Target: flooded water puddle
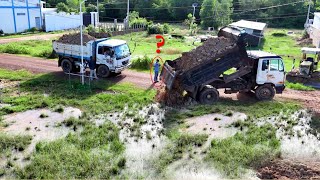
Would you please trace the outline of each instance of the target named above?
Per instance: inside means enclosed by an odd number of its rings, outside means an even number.
[[[239,120],[244,120],[248,117],[243,113],[234,112],[231,116],[226,116],[222,114],[215,113],[197,117],[190,118],[185,120],[187,127],[188,128],[181,130],[188,133],[197,134],[207,134],[212,138],[224,138],[232,136],[237,132],[237,129],[232,127],[226,127],[229,125]]]
[[[310,125],[312,114],[307,111],[309,110],[301,110],[289,115],[282,113],[277,116],[271,117],[267,119],[260,119],[257,124],[261,125],[267,122],[273,124],[277,129],[277,137],[280,139],[281,143],[280,149],[282,158],[298,162],[304,162],[308,163],[313,162],[320,162],[320,134],[312,133],[313,131]]]
[[[167,143],[168,139],[163,134],[163,122],[165,110],[160,108],[158,104],[153,104],[136,111],[129,110],[128,108],[125,108],[123,112],[119,113],[114,113],[101,116],[97,118],[96,123],[98,125],[103,123],[108,120],[114,123],[121,129],[119,134],[121,141],[125,143],[126,168],[123,172],[123,174],[131,179],[148,178],[153,179],[157,177],[156,172],[152,168],[151,164],[154,157],[158,155]]]
[[[23,112],[7,115],[3,117],[5,122],[8,126],[1,130],[3,132],[14,135],[31,135],[32,139],[31,143],[26,150],[20,153],[15,153],[15,158],[18,158],[17,163],[23,165],[22,159],[33,151],[37,142],[42,141],[51,141],[65,136],[71,131],[66,127],[61,125],[62,121],[71,117],[79,118],[81,115],[81,111],[78,109],[70,107],[66,107],[61,113],[51,111],[47,109],[30,110]]]

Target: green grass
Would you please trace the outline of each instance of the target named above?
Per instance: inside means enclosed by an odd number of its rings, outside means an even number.
[[[187,42],[184,40],[173,38],[170,39],[169,36],[164,36],[165,40],[165,44],[162,48],[162,50],[160,54],[156,53],[158,39],[155,38],[155,35],[152,35],[148,36],[146,32],[136,32],[138,33],[133,33],[120,36],[115,36],[111,38],[126,40],[129,45],[130,49],[132,53],[132,58],[135,59],[139,57],[142,57],[146,55],[150,58],[155,58],[153,57],[160,56],[163,60],[164,61],[170,59],[175,59],[180,56],[181,56],[181,52],[185,52],[189,51],[199,45],[199,43],[194,44],[193,46],[192,42]]]
[[[164,172],[167,167],[172,163],[182,158],[184,153],[190,152],[196,147],[200,147],[207,141],[208,135],[204,134],[190,135],[192,134],[181,134],[176,132],[175,130],[174,134],[169,135],[169,138],[173,141],[169,144],[168,144],[160,154],[158,158],[155,160],[153,164],[158,172],[160,173]]]
[[[19,135],[15,136],[6,134],[1,132],[0,135],[0,152],[1,154],[7,151],[18,150],[18,151],[22,151],[31,143],[32,137],[27,135]]]
[[[48,40],[30,40],[28,41],[13,42],[6,44],[1,44],[0,47],[0,53],[19,54],[23,55],[27,55],[35,57],[50,58],[55,58],[52,54],[53,49],[52,48],[52,41]]]
[[[125,167],[126,159],[122,156],[124,149],[124,145],[120,142],[118,134],[119,130],[111,123],[107,123],[98,127],[94,125],[86,125],[80,134],[69,134],[66,138],[57,140],[53,142],[41,142],[36,145],[36,149],[31,158],[31,163],[27,165],[24,169],[15,170],[18,177],[24,179],[81,179],[85,178],[102,179],[110,179],[115,177],[120,174],[121,170]]]
[[[305,91],[314,91],[315,89],[311,87],[306,86],[300,83],[296,83],[286,82],[285,84],[287,88],[296,90]]]
[[[118,111],[122,111],[126,105],[130,107],[134,105],[143,106],[152,103],[155,95],[155,90],[144,90],[127,83],[115,83],[105,80],[101,80],[92,83],[90,87],[88,85],[82,86],[78,78],[73,79],[69,82],[67,78],[54,74],[31,75],[32,77],[20,83],[20,87],[21,95],[19,96],[14,94],[18,87],[7,89],[2,95],[2,102],[12,105],[0,109],[0,115],[23,111],[31,109],[42,108],[47,107],[55,109],[58,105],[67,106],[72,106],[77,107],[90,114],[97,114]],[[1,73],[8,74],[13,71],[7,70],[0,70],[0,77],[4,75]],[[14,78],[23,78],[23,75],[18,75]],[[48,96],[43,96],[45,92]]]
[[[302,56],[301,49],[302,47],[298,45],[296,39],[301,38],[302,36],[302,30],[295,30],[295,34],[292,36],[288,35],[282,36],[275,35],[274,33],[279,34],[287,34],[288,29],[268,29],[265,33],[265,39],[263,43],[263,46],[258,48],[252,48],[255,49],[260,49],[264,51],[271,52],[278,55],[281,55],[284,61],[285,69],[287,72],[291,70],[293,59],[294,56],[295,60],[296,59],[295,67],[299,67],[298,66],[299,61]],[[292,55],[293,57],[291,57],[287,57]],[[251,48],[246,48],[249,49]]]
[[[254,119],[262,117],[267,117],[273,115],[277,115],[281,112],[289,112],[287,111],[293,112],[299,109],[300,105],[294,102],[290,102],[284,101],[285,102],[277,101],[261,101],[243,102],[236,100],[222,99],[213,105],[197,105],[185,107],[186,110],[182,111],[178,110],[171,110],[166,113],[166,118],[164,122],[165,127],[169,127],[174,129],[175,125],[183,124],[184,119],[192,117],[200,116],[212,113],[225,113],[225,115],[231,115],[232,112],[241,112],[246,114],[250,118]]]
[[[11,81],[15,81],[24,80],[32,77],[33,75],[29,71],[23,70],[10,71],[3,69],[0,68],[0,79],[6,79]]]
[[[213,162],[214,166],[221,171],[228,177],[233,178],[241,177],[242,173],[244,173],[246,169],[251,167],[256,168],[276,157],[279,155],[279,151],[280,141],[276,137],[276,130],[271,124],[260,127],[249,127],[248,131],[244,133],[238,133],[232,137],[220,140],[215,139],[211,142],[211,146],[208,153],[207,158],[208,162]]]
[[[0,36],[0,39],[4,39],[17,38],[23,37],[34,36],[38,35],[53,34],[59,34],[64,32],[66,31],[54,31],[52,32],[37,32],[33,33],[29,32],[31,33],[19,34],[11,34],[3,36]]]

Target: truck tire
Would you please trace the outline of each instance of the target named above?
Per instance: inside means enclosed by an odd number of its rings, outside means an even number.
[[[73,71],[73,66],[71,61],[67,59],[63,59],[61,62],[61,66],[63,71],[66,73],[74,72]]]
[[[255,91],[256,98],[259,100],[272,100],[275,95],[275,89],[270,85],[261,85],[263,86],[259,86]]]
[[[97,73],[99,77],[101,77],[105,78],[110,76],[110,72],[109,68],[105,65],[100,65],[97,69]]]
[[[207,87],[201,91],[198,97],[198,101],[199,99],[200,103],[205,104],[212,104],[216,102],[217,100],[218,102],[219,97],[219,93],[216,88],[212,87]]]

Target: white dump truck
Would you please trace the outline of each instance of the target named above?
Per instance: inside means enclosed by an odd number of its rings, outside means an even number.
[[[101,77],[108,77],[112,73],[119,74],[130,65],[130,57],[131,53],[126,41],[122,40],[113,39],[107,38],[92,40],[86,43],[83,47],[83,56],[85,67],[89,66],[88,65],[88,61],[93,60],[96,62],[97,74]],[[75,44],[69,44],[56,41],[53,41],[53,50],[57,53],[59,57],[58,66],[61,66],[64,72],[68,73],[71,72],[80,72],[81,62],[81,45]],[[111,55],[109,56],[105,55],[107,51]]]

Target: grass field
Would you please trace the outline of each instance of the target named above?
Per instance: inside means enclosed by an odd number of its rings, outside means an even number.
[[[9,88],[5,88],[1,97],[2,102],[10,104],[13,106],[5,107],[0,109],[0,115],[16,112],[19,112],[31,109],[48,107],[53,108],[59,105],[77,107],[88,113],[94,114],[111,112],[112,111],[121,111],[127,104],[130,108],[134,105],[142,106],[152,102],[155,94],[155,90],[144,90],[127,83],[112,83],[108,81],[102,80],[93,83],[90,85],[82,86],[77,78],[70,81],[66,78],[57,76],[54,74],[32,75],[30,73],[22,71],[16,72],[2,69],[0,72],[1,79],[21,80],[19,89],[20,91],[20,97],[18,94],[18,87]]]
[[[0,39],[4,39],[17,38],[23,37],[34,36],[38,35],[51,34],[57,34],[67,32],[65,31],[55,31],[53,32],[36,32],[32,33],[32,32],[27,33],[13,34],[7,34],[3,36],[0,36]]]

